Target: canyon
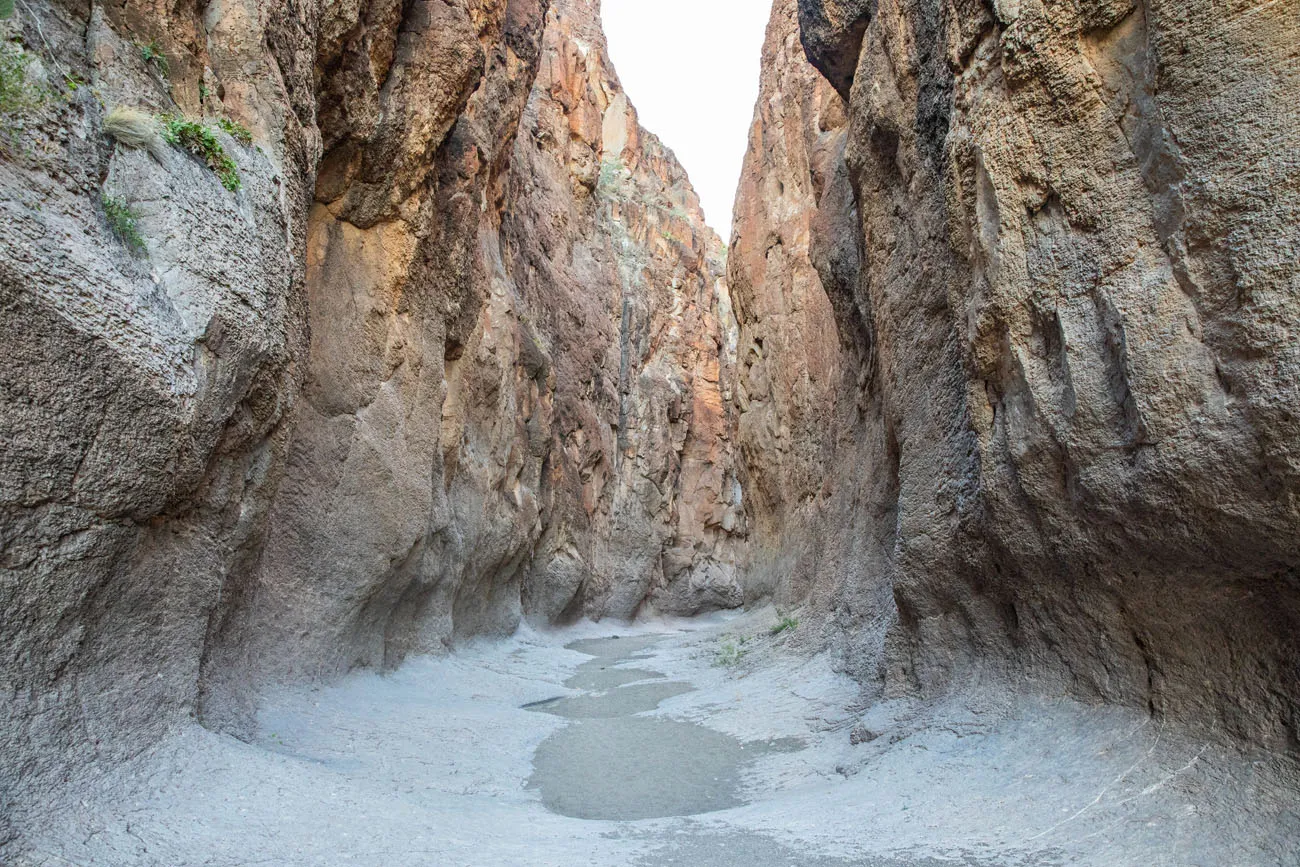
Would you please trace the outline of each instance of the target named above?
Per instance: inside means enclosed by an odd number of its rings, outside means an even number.
[[[0,349],[0,859],[19,864],[576,863],[828,864],[1285,864],[1300,842],[1300,390],[1300,2],[776,0],[763,47],[760,88],[728,244],[709,227],[683,167],[639,120],[608,55],[597,0],[234,0],[212,4],[19,0],[0,58]],[[484,843],[502,827],[528,827],[515,846]],[[627,748],[599,759],[601,729]],[[339,799],[321,814],[312,793]]]

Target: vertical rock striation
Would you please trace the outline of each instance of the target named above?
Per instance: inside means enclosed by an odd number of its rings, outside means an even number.
[[[503,596],[514,581],[514,618],[518,615],[517,573],[540,517],[534,490],[542,455],[529,446],[527,427],[536,400],[521,374],[524,335],[505,300],[511,291],[499,248],[499,188],[538,59],[545,9],[539,2],[457,7],[439,3],[372,9],[356,20],[334,21],[317,59],[324,149],[306,230],[304,267],[310,343],[304,356],[302,390],[291,412],[284,476],[270,507],[267,538],[256,566],[239,578],[239,599],[213,641],[210,716],[238,707],[218,687],[228,678],[331,676],[358,666],[392,666],[413,650],[439,649],[457,633],[513,628],[512,611]],[[465,458],[449,473],[447,452],[458,448]]]
[[[549,621],[583,615],[631,617],[647,602],[676,613],[741,604],[728,541],[735,519],[727,419],[720,389],[726,356],[719,317],[726,306],[719,239],[706,227],[690,182],[670,154],[640,126],[607,61],[596,3],[561,2],[548,12],[516,9],[487,34],[482,82],[464,102],[423,109],[410,93],[425,93],[429,83],[364,95],[326,81],[326,93],[342,92],[336,138],[327,144],[308,227],[306,277],[311,342],[302,397],[295,407],[286,475],[272,507],[268,540],[225,643],[255,676],[269,665],[274,676],[336,674],[357,665],[392,666],[413,650],[439,650],[461,635],[512,632],[524,613]],[[448,117],[442,144],[426,139],[428,117]],[[418,56],[460,56],[450,45],[409,49]],[[365,111],[376,101],[383,119],[375,124]],[[448,26],[437,26],[429,38],[450,39]],[[457,65],[455,81],[478,79]],[[518,85],[537,76],[530,95]]]
[[[879,671],[889,689],[931,691],[974,672],[1029,671],[1038,683],[1184,716],[1275,747],[1295,743],[1300,691],[1293,662],[1300,611],[1300,482],[1295,408],[1300,278],[1291,250],[1300,245],[1299,74],[1290,54],[1300,32],[1294,4],[1118,2],[1082,4],[881,1],[861,6],[799,0],[803,49],[848,102],[842,155],[823,167],[816,155],[831,123],[802,111],[802,146],[791,132],[791,81],[806,103],[817,93],[788,48],[765,57],[764,93],[786,92],[778,111],[760,100],[746,183],[815,191],[753,221],[777,246],[742,228],[732,250],[742,332],[760,341],[792,304],[748,287],[796,284],[806,256],[786,252],[802,220],[812,226],[806,248],[836,315],[847,373],[836,391],[841,418],[859,412],[858,428],[840,425],[833,465],[867,455],[847,481],[874,517],[865,607],[892,592],[894,613]],[[799,426],[798,375],[786,371],[773,387],[772,431]],[[788,465],[744,448],[755,490],[784,487]],[[763,365],[817,371],[826,363],[817,354],[787,347]],[[843,557],[803,557],[816,582],[843,585]],[[754,520],[798,533],[797,511],[777,505]],[[847,171],[852,197],[833,192],[840,170]],[[839,535],[839,551],[859,543]]]
[[[599,19],[599,4],[590,0],[558,0],[548,24],[542,63],[515,151],[507,197],[513,204],[503,226],[524,316],[554,364],[552,441],[540,492],[549,518],[524,584],[535,614],[551,618],[575,615],[631,617],[646,600],[660,611],[685,614],[741,604],[734,539],[741,531],[741,491],[733,469],[730,415],[724,392],[734,354],[734,330],[723,272],[723,243],[705,224],[697,197],[672,153],[640,125],[610,63]]]
[[[856,210],[844,160],[847,132],[845,102],[805,58],[794,0],[774,4],[763,49],[760,91],[736,202],[728,276],[740,327],[736,389],[737,435],[752,527],[746,552],[745,592],[751,600],[771,593],[779,605],[810,600],[833,614],[837,633],[856,637],[845,644],[859,672],[870,669],[879,658],[884,628],[894,612],[888,582],[880,580],[892,555],[896,480],[888,471],[891,443],[871,377],[870,328],[852,298],[862,245],[856,229]]]
[[[721,242],[707,227],[685,174],[667,149],[641,128],[607,60],[596,3],[545,0],[254,4],[159,9],[134,3],[108,8],[32,0],[15,29],[26,76],[47,95],[6,120],[0,203],[0,341],[7,362],[0,395],[0,732],[0,815],[21,823],[32,805],[49,806],[66,781],[131,755],[189,717],[238,733],[247,723],[258,685],[277,678],[330,677],[356,666],[385,666],[472,634],[510,632],[522,617],[630,616],[647,606],[680,614],[741,603],[734,541],[743,531],[727,400],[733,341]],[[232,193],[203,162],[173,147],[134,151],[103,134],[105,110],[116,105],[215,121],[228,116],[251,129],[253,146],[216,131],[242,182]],[[101,190],[133,209],[146,251],[134,256],[115,237],[99,206]],[[0,822],[0,846],[16,830]]]

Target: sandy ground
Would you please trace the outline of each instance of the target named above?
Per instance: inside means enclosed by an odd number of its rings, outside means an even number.
[[[32,851],[18,858],[21,865],[374,865],[682,865],[932,867],[943,865],[1300,865],[1300,795],[1281,784],[1281,758],[1237,754],[1178,735],[1135,711],[1042,700],[993,701],[976,690],[926,707],[897,701],[864,707],[856,684],[833,671],[831,659],[797,653],[798,628],[770,635],[775,613],[623,626],[586,624],[553,634],[524,631],[509,641],[477,643],[444,658],[415,660],[388,676],[362,672],[332,686],[266,697],[252,744],[190,726],[107,780],[47,828],[29,829]]]

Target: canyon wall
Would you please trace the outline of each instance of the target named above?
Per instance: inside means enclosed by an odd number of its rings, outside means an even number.
[[[1297,741],[1296,627],[1300,624],[1299,234],[1300,22],[1296,4],[869,0],[779,0],[773,12],[728,261],[673,154],[641,126],[609,62],[595,0],[487,0],[98,5],[32,0],[7,27],[0,60],[0,350],[0,847],[13,837],[28,805],[49,805],[70,781],[135,754],[186,719],[241,734],[260,688],[279,679],[326,678],[535,622],[701,611],[766,600],[810,606],[855,673],[877,694],[933,694],[976,677],[1144,706],[1279,748]],[[201,119],[232,165],[161,142],[136,149],[104,133],[112,107]],[[121,205],[131,208],[143,250],[132,251]]]
[[[438,650],[467,635],[510,632],[524,616],[547,622],[658,610],[684,614],[741,603],[735,541],[743,533],[727,396],[734,342],[720,240],[705,226],[694,191],[670,152],[640,127],[607,59],[596,2],[482,1],[375,3],[86,6],[76,2],[25,5],[5,45],[31,98],[4,115],[0,247],[0,341],[7,361],[0,410],[0,625],[1,845],[30,805],[49,805],[68,782],[145,749],[172,725],[191,718],[239,734],[248,723],[257,689],[276,679],[331,677],[357,666],[392,666],[412,651]],[[136,150],[104,134],[106,113],[118,106],[204,119],[239,177],[229,190],[203,160],[160,142]],[[104,210],[101,193],[132,209],[144,250],[133,253]],[[221,117],[248,127],[250,143],[217,127]]]
[[[781,607],[807,602],[828,614],[829,634],[853,638],[839,642],[856,674],[870,682],[894,608],[888,580],[897,496],[893,477],[878,470],[889,465],[891,448],[878,394],[871,387],[870,331],[855,309],[852,292],[859,269],[859,248],[853,193],[844,161],[848,119],[844,100],[804,57],[795,0],[775,3],[763,46],[760,91],[737,195],[729,260],[729,283],[740,327],[736,373],[737,440],[751,531],[745,553],[745,593],[750,602],[770,596]]]
[[[739,217],[731,267],[741,325],[741,447],[752,490],[801,490],[809,505],[752,496],[753,524],[802,539],[806,551],[790,571],[818,604],[842,614],[853,602],[816,588],[845,586],[846,562],[870,558],[856,603],[885,633],[844,633],[846,645],[871,644],[862,674],[888,693],[930,693],[985,676],[1143,706],[1279,748],[1296,743],[1300,692],[1295,663],[1300,604],[1300,429],[1297,422],[1300,214],[1300,73],[1293,60],[1300,24],[1296,4],[1109,2],[1082,4],[798,0],[802,48],[825,82],[810,81],[791,37],[792,3],[776,4]],[[806,426],[804,407],[830,394],[837,406],[831,443],[807,459],[761,446]],[[804,509],[838,512],[832,497],[872,514],[864,535],[805,530]],[[799,462],[823,468],[832,499],[797,485]],[[766,336],[809,326],[828,336],[820,345]],[[825,306],[833,308],[840,348],[829,338]],[[788,204],[761,212],[774,187]],[[842,369],[837,385],[824,375],[835,358]],[[842,108],[827,97],[827,83],[846,101]]]
[[[505,199],[511,202],[502,231],[524,319],[536,330],[553,365],[552,444],[539,491],[548,520],[528,565],[525,600],[532,613],[554,619],[580,615],[632,617],[645,602],[659,612],[683,615],[741,605],[742,595],[736,572],[737,540],[743,535],[742,494],[734,469],[728,386],[734,361],[735,326],[724,276],[724,244],[708,226],[685,173],[667,147],[642,127],[610,64],[596,0],[558,0],[547,28],[543,60],[516,145]]]

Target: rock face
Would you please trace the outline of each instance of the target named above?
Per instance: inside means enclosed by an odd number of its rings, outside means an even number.
[[[606,57],[597,4],[580,0],[440,3],[251,4],[161,12],[146,4],[106,7],[32,1],[19,18],[25,76],[44,95],[6,121],[0,197],[0,341],[7,363],[0,393],[0,735],[0,846],[32,805],[49,804],[64,782],[143,749],[174,723],[196,716],[209,725],[241,732],[257,685],[270,679],[332,676],[359,665],[392,666],[413,650],[436,650],[464,635],[511,631],[522,617],[630,616],[647,606],[680,614],[741,603],[734,541],[743,531],[727,394],[734,345],[721,242],[704,224],[694,192],[670,152],[640,127]],[[216,132],[242,183],[231,193],[199,159],[163,146],[157,159],[102,134],[107,106],[242,122],[256,146]],[[99,206],[101,189],[133,208],[146,253],[133,256],[112,232]]]
[[[723,243],[704,223],[697,196],[670,151],[642,128],[609,63],[596,1],[565,0],[556,3],[547,31],[542,63],[516,146],[507,198],[514,203],[503,227],[524,315],[554,366],[552,446],[539,491],[549,519],[524,583],[535,613],[550,618],[572,615],[631,617],[646,600],[659,610],[680,615],[741,604],[733,538],[741,533],[741,490],[732,468],[731,419],[723,390],[734,358],[734,325],[723,275]]]
[[[256,564],[239,577],[238,599],[211,644],[208,718],[237,709],[243,679],[335,675],[356,666],[392,666],[413,649],[431,650],[461,633],[512,626],[510,609],[494,596],[477,610],[464,598],[482,586],[484,596],[508,590],[540,519],[534,488],[546,439],[529,441],[529,417],[544,425],[520,368],[522,331],[501,299],[510,293],[497,238],[499,186],[540,53],[545,7],[526,3],[464,10],[437,3],[411,10],[403,24],[397,8],[371,11],[378,18],[333,22],[340,36],[318,60],[323,153],[306,231],[304,265],[309,346],[304,354],[302,391],[290,414],[284,477],[270,504],[266,540]],[[459,473],[448,473],[446,452],[456,447],[471,454]]]
[[[852,295],[860,268],[856,209],[844,159],[848,131],[845,101],[805,58],[795,1],[774,5],[763,50],[761,86],[736,202],[728,276],[740,329],[735,397],[738,412],[737,435],[751,527],[745,554],[745,595],[751,601],[771,594],[779,606],[811,600],[815,607],[831,614],[835,633],[852,638],[842,643],[857,673],[874,680],[886,625],[895,614],[887,574],[893,545],[896,478],[878,469],[889,465],[891,448],[878,394],[869,389],[871,333]]]
[[[0,689],[0,843],[17,813],[14,799],[47,804],[66,774],[130,755],[196,707],[201,662],[211,621],[230,599],[229,581],[254,563],[287,443],[283,423],[296,379],[293,360],[305,344],[302,272],[295,251],[302,248],[316,143],[310,107],[295,115],[292,97],[312,81],[263,51],[262,39],[269,22],[254,4],[231,6],[221,23],[196,42],[194,16],[158,22],[143,5],[90,6],[36,3],[24,8],[22,68],[34,105],[5,121],[6,149],[0,168],[0,306],[0,348],[6,363],[0,387]],[[160,158],[115,145],[101,133],[105,104],[200,113],[199,81],[212,101],[228,75],[225,110],[255,126],[265,152],[218,134],[242,181],[239,193],[228,192],[209,168],[177,149],[160,148]],[[148,247],[148,258],[134,257],[110,231],[101,208],[101,191],[129,202]],[[132,37],[165,44],[172,63],[170,89]]]
[[[828,593],[826,605],[843,619],[890,623],[877,679],[890,691],[933,691],[980,673],[1030,673],[1034,685],[1150,707],[1276,747],[1296,743],[1300,692],[1294,661],[1300,606],[1300,428],[1296,414],[1300,270],[1289,251],[1300,247],[1300,73],[1287,58],[1300,33],[1293,4],[1113,2],[1078,5],[876,2],[865,19],[831,2],[799,0],[804,50],[849,100],[845,129],[790,41],[791,4],[777,3],[739,217],[731,270],[741,322],[741,443],[752,490],[811,490],[780,433],[803,443],[804,406],[830,392],[839,406],[834,437],[805,465],[828,467],[846,507],[872,515],[865,536],[811,536],[801,528],[808,507],[752,496],[754,526],[802,538],[810,550],[789,570],[806,585],[844,586],[845,564],[866,557],[868,579],[855,594]],[[766,337],[795,327],[826,330],[824,306],[807,264],[814,265],[839,327],[840,351]],[[774,186],[789,204],[761,211]],[[878,634],[865,630],[849,643],[879,643]],[[836,357],[842,376],[822,379]]]

